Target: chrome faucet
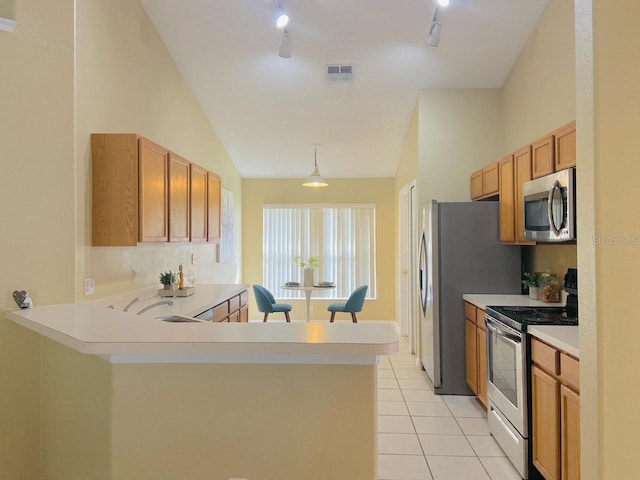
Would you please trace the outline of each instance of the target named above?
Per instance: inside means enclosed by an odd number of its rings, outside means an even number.
[[[169,306],[173,305],[173,301],[171,300],[163,300],[165,301],[160,301],[147,306],[140,310],[137,314],[138,315],[139,315],[157,306],[159,306],[165,304],[169,305]]]
[[[132,300],[124,307],[123,311],[126,312],[127,312],[132,305],[139,300],[139,297],[137,297]]]

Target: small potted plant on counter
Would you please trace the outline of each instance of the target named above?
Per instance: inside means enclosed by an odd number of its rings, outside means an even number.
[[[173,290],[176,283],[176,274],[170,271],[169,272],[165,272],[161,273],[159,278],[161,283],[164,287],[165,290]]]
[[[303,286],[313,286],[314,282],[314,270],[319,266],[319,262],[317,257],[311,257],[304,261],[301,256],[296,256],[294,261],[299,267],[303,269]]]
[[[540,273],[538,272],[528,273],[530,272],[525,272],[523,281],[522,279],[522,284],[529,289],[529,298],[533,300],[539,300],[539,289]]]

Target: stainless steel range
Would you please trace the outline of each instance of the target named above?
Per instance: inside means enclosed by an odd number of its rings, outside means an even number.
[[[530,403],[529,353],[530,345],[526,333],[528,326],[537,325],[577,325],[577,271],[570,268],[565,277],[565,289],[569,294],[566,307],[526,307],[492,306],[486,308],[488,381],[488,392],[489,404],[488,421],[490,431],[523,478],[529,478],[531,459],[529,440],[531,417],[528,407]]]

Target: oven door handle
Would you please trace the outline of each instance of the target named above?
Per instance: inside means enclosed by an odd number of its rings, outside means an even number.
[[[519,345],[521,342],[521,338],[504,330],[500,329],[496,327],[491,323],[487,321],[487,327],[493,332],[499,335],[509,341],[515,345]]]

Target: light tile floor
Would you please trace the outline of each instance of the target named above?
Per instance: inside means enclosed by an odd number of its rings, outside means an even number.
[[[382,358],[378,368],[378,480],[521,480],[518,474],[488,431],[485,411],[474,397],[435,395],[426,374],[417,366],[415,357],[409,353],[409,346],[406,339],[401,339],[399,353]]]

